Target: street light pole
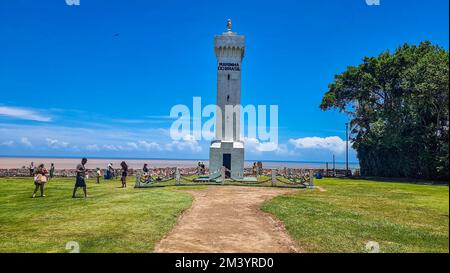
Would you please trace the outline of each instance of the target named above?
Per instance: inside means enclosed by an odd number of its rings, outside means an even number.
[[[349,123],[347,121],[346,126],[346,176],[348,176],[349,170],[348,151],[348,143],[349,139],[348,132]]]
[[[335,156],[333,153],[333,177],[337,176],[336,175],[335,160]]]

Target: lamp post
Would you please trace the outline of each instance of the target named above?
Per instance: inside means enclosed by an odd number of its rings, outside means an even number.
[[[333,153],[333,177],[337,176],[336,175],[335,162],[335,156]]]
[[[348,139],[349,141],[348,131],[349,123],[347,123],[349,122],[345,123],[346,127],[346,175],[347,177],[349,173],[349,169],[348,152]]]

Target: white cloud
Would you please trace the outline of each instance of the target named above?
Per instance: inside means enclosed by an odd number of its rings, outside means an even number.
[[[275,154],[280,155],[294,155],[294,152],[289,150],[286,144],[278,144],[274,142],[260,142],[258,139],[254,138],[244,138],[245,146],[245,148],[249,150],[251,152],[257,153],[268,152],[275,152]]]
[[[291,149],[288,148],[288,145],[284,144],[278,144],[278,145],[277,149],[275,153],[278,155],[287,155],[291,156],[296,155],[295,151]]]
[[[128,151],[144,149],[145,150],[162,150],[159,144],[155,142],[150,142],[141,140],[136,142],[131,141],[126,143],[126,145],[114,144],[104,144],[100,146],[98,144],[94,144],[86,145],[85,148],[86,150],[95,151],[107,150],[108,151]]]
[[[30,147],[31,147],[33,146],[31,142],[30,142],[28,138],[24,137],[22,137],[20,141],[23,145]]]
[[[14,107],[0,106],[0,116],[5,116],[18,119],[35,121],[46,122],[50,122],[51,118],[47,116],[41,114],[33,110],[31,110],[23,108]]]
[[[203,149],[202,148],[192,135],[187,134],[182,137],[182,140],[173,140],[172,142],[165,145],[166,150],[171,151],[175,149],[180,150],[178,151],[190,150],[193,152],[199,152]]]
[[[159,144],[155,142],[149,142],[141,140],[141,141],[138,142],[140,147],[141,147],[147,150],[161,150],[161,148]]]
[[[9,141],[5,141],[0,144],[2,146],[6,146],[10,147],[14,145],[14,141],[10,140]]]
[[[56,139],[46,138],[47,145],[52,148],[64,148],[68,147],[69,143],[67,142],[63,142]]]
[[[134,149],[138,149],[138,145],[134,142],[128,142],[127,144],[130,148]]]
[[[307,137],[295,139],[290,139],[289,142],[297,149],[321,149],[328,150],[337,154],[344,153],[346,145],[344,140],[337,136],[333,136],[324,138],[318,137]]]
[[[259,152],[263,152],[276,151],[278,147],[278,146],[276,143],[272,142],[260,142],[258,139],[254,138],[246,138],[244,139],[245,145],[245,147],[249,149],[250,151]]]
[[[101,147],[103,147],[103,149],[113,151],[118,151],[125,150],[125,148],[124,147],[120,145],[109,144],[105,144]]]
[[[89,144],[91,145],[87,145],[86,148],[87,150],[94,151],[99,151],[100,149],[98,145],[96,144]]]
[[[109,128],[84,128],[57,126],[52,124],[46,125],[28,125],[0,123],[0,136],[4,137],[0,142],[4,141],[17,139],[14,144],[19,144],[24,147],[26,146],[33,147],[43,150],[56,146],[61,150],[63,148],[69,152],[80,151],[89,151],[102,153],[106,155],[112,152],[129,152],[133,151],[137,154],[145,154],[146,151],[154,151],[164,155],[164,151],[174,151],[170,154],[175,157],[188,152],[197,153],[203,151],[202,146],[204,143],[196,140],[190,135],[184,136],[181,140],[175,141],[170,138],[168,130],[163,128],[140,128],[131,130],[127,129],[113,127]],[[149,135],[154,136],[150,139],[147,139]],[[8,146],[0,146],[4,149]],[[26,138],[21,141],[22,137]]]

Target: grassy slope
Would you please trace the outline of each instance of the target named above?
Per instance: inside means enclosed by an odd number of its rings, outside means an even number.
[[[88,199],[82,198],[81,188],[77,194],[80,198],[72,199],[71,194],[75,179],[67,178],[58,178],[48,183],[46,187],[46,198],[30,199],[33,188],[33,184],[30,178],[24,178],[4,179],[0,178],[0,252],[66,252],[65,247],[67,241],[77,241],[80,245],[81,252],[151,252],[155,244],[172,228],[181,212],[191,205],[192,198],[189,194],[180,192],[169,188],[163,189],[133,189],[134,181],[129,179],[129,189],[119,189],[120,184],[119,180],[112,182],[104,182],[99,185],[94,184],[92,179],[88,181]]]
[[[371,241],[379,242],[381,252],[449,252],[449,186],[436,186],[381,182],[372,182],[360,180],[332,179],[315,180],[317,184],[328,191],[320,193],[316,190],[303,190],[294,195],[278,197],[264,204],[263,210],[274,214],[284,222],[288,231],[303,249],[308,252],[364,252],[366,242]]]

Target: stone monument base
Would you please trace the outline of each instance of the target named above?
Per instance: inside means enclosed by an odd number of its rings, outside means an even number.
[[[226,178],[241,179],[244,177],[244,143],[240,141],[223,141],[218,140],[211,143],[210,149],[209,162],[209,166],[210,174],[217,172],[220,172],[221,167],[223,166],[227,169],[226,172]]]

